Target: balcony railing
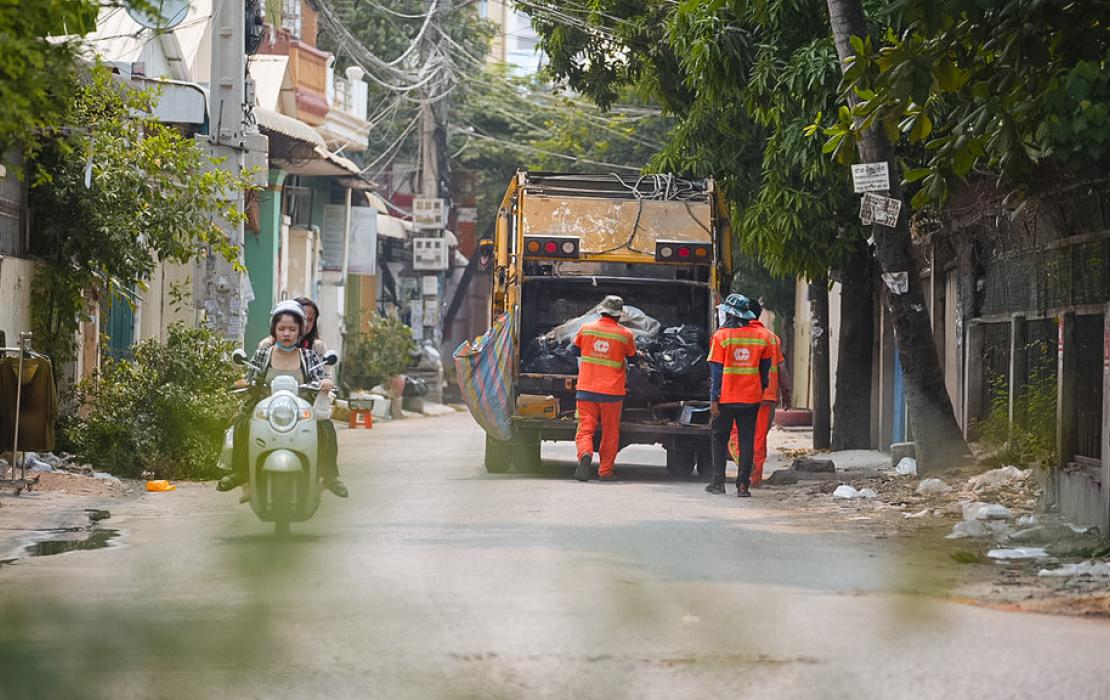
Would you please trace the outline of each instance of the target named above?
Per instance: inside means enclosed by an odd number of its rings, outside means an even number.
[[[362,78],[363,73],[361,68],[351,66],[346,69],[346,78],[335,73],[334,77],[330,104],[332,108],[364,120],[367,118],[367,103],[368,95],[367,84]]]

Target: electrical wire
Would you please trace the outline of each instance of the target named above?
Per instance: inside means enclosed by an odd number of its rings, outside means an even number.
[[[483,133],[471,124],[463,122],[474,131],[459,130],[459,133],[467,134],[475,138],[496,143],[515,149],[576,162],[630,171],[639,173],[641,169],[636,167],[612,163],[559,153],[529,145],[497,138]]]

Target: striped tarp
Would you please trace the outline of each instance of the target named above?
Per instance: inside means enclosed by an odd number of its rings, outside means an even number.
[[[481,337],[463,342],[453,353],[457,379],[461,393],[473,417],[490,437],[500,440],[512,439],[513,390],[512,373],[512,363],[515,356],[515,342],[512,332],[512,322],[508,313],[504,313],[495,320],[491,328]]]

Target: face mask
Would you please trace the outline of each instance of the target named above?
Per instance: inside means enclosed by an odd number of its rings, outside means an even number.
[[[275,341],[275,346],[279,349],[286,352],[290,352],[294,351],[298,349],[298,344],[294,343],[289,345],[284,344],[279,341]]]

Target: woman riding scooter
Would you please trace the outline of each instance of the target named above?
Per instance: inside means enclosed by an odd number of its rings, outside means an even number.
[[[257,387],[260,376],[267,387],[276,376],[290,376],[295,378],[299,384],[307,383],[319,386],[321,391],[330,391],[333,385],[331,380],[325,375],[323,359],[310,348],[300,348],[300,341],[304,334],[306,319],[302,306],[292,301],[278,303],[271,313],[270,334],[273,341],[269,348],[259,348],[254,357],[245,379],[236,383],[238,387]],[[217,485],[218,491],[228,491],[247,482],[247,449],[245,432],[256,400],[250,400],[234,422],[234,442],[233,473],[222,478]],[[329,484],[328,489],[335,491]]]
[[[334,425],[329,421],[320,421],[318,425],[319,429],[319,446],[320,471],[326,487],[334,494],[344,498],[348,496],[348,490],[339,477],[337,460],[338,444]],[[305,315],[305,331],[299,343],[301,348],[312,350],[322,358],[327,352],[327,346],[319,336],[319,327],[317,322],[319,317],[319,309],[315,302],[306,297],[298,297],[294,301],[301,306]],[[266,350],[275,345],[273,336],[261,340],[258,347],[259,352]],[[326,366],[324,370],[328,381],[335,384],[331,366]]]

